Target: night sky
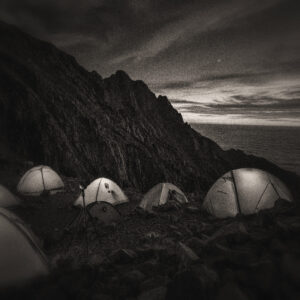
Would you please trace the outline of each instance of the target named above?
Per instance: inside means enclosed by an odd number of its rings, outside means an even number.
[[[105,78],[118,70],[123,68],[132,78],[144,80],[156,94],[167,95],[175,107],[182,113],[185,120],[190,122],[211,123],[226,123],[300,126],[300,42],[299,33],[300,27],[299,0],[208,0],[204,1],[174,0],[102,0],[0,0],[0,19],[18,26],[23,30],[44,40],[50,41],[63,50],[75,56],[78,62],[89,70],[95,70]]]

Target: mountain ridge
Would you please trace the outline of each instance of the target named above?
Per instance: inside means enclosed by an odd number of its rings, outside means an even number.
[[[264,159],[245,154],[234,150],[224,151],[214,142],[198,133],[182,120],[182,116],[173,107],[165,96],[156,96],[143,81],[131,79],[126,72],[120,70],[105,79],[95,71],[89,72],[79,65],[74,57],[60,50],[50,43],[39,40],[6,23],[0,22],[0,107],[1,143],[18,157],[38,163],[48,164],[68,176],[74,176],[88,180],[101,176],[109,177],[125,187],[134,187],[144,191],[160,181],[170,181],[187,191],[205,193],[211,184],[220,176],[230,169],[242,167],[255,167],[262,168],[273,173],[296,189],[298,178],[290,172],[284,171]]]

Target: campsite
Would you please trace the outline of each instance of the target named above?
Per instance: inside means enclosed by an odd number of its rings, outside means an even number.
[[[193,57],[185,46],[169,53],[169,45],[196,38],[184,30],[186,24],[197,29],[203,26],[210,32],[221,14],[226,22],[237,12],[231,7],[223,11],[223,6],[209,11],[213,18],[199,24],[199,2],[175,9],[169,8],[181,1],[174,1],[166,10],[172,22],[168,23],[162,8],[159,19],[155,19],[160,10],[150,10],[149,30],[158,27],[159,34],[144,33],[139,25],[147,19],[140,1],[130,1],[130,13],[126,20],[135,20],[126,34],[126,22],[109,23],[109,30],[121,30],[110,35],[101,27],[106,19],[121,17],[126,7],[112,8],[109,3],[90,11],[84,7],[103,1],[81,1],[79,6],[73,1],[60,1],[57,8],[39,1],[25,1],[20,11],[9,8],[18,1],[5,1],[9,7],[0,17],[7,17],[3,23],[0,19],[0,299],[113,300],[197,300],[227,300],[300,299],[300,174],[264,157],[264,152],[273,136],[269,134],[261,146],[261,155],[254,155],[237,147],[226,149],[202,133],[201,124],[208,118],[247,122],[275,122],[281,115],[281,122],[296,123],[297,111],[289,117],[286,110],[297,108],[295,96],[299,92],[291,89],[296,80],[287,81],[284,71],[272,78],[275,68],[256,74],[243,63],[238,70],[234,70],[241,57],[236,51],[229,51],[229,60],[221,60],[222,48],[207,40],[212,47],[204,56],[197,50],[197,58],[184,66],[176,56],[182,54],[184,60]],[[106,48],[111,43],[129,47],[134,46],[132,31],[151,42],[129,52]],[[81,32],[81,21],[73,14],[87,13],[86,29]],[[32,33],[23,23],[37,13],[42,16],[32,23]],[[186,6],[192,17],[181,19],[178,14]],[[34,2],[34,10],[21,18],[21,12]],[[269,91],[284,84],[284,89],[269,95]],[[166,61],[158,68],[153,56]],[[191,124],[194,117],[199,121],[197,132]],[[101,43],[92,35],[101,29]],[[74,32],[66,25],[75,21],[77,26]],[[184,90],[189,97],[182,99],[179,94]],[[45,28],[41,25],[46,19],[51,21]],[[82,40],[91,43],[87,50]],[[234,25],[234,37],[240,27]],[[247,142],[249,133],[240,138]],[[231,39],[221,38],[221,45]],[[198,99],[190,98],[196,90]],[[171,30],[175,21],[176,35]],[[95,58],[93,65],[85,62]],[[60,32],[61,25],[68,32]],[[124,1],[111,1],[116,5]],[[16,18],[9,17],[13,11]]]
[[[47,260],[48,271],[39,273],[35,280],[10,289],[4,289],[1,295],[10,299],[72,299],[184,299],[198,299],[199,295],[208,299],[261,299],[270,294],[275,297],[293,297],[298,294],[299,280],[298,266],[300,220],[298,203],[279,200],[275,203],[275,207],[248,215],[239,214],[233,218],[216,218],[207,212],[193,193],[185,195],[188,202],[183,201],[179,207],[167,199],[164,204],[157,207],[163,185],[158,186],[145,195],[133,189],[124,190],[128,200],[116,205],[101,206],[100,212],[93,213],[93,202],[88,206],[94,221],[88,218],[86,228],[83,219],[70,223],[79,216],[82,208],[74,205],[81,193],[79,180],[75,178],[61,177],[65,190],[55,194],[45,193],[38,195],[19,195],[20,203],[9,208],[14,213],[21,218],[34,237]],[[13,192],[29,165],[18,165],[14,168],[10,165],[9,169],[1,171],[1,178]],[[156,203],[150,211],[141,209],[140,204],[150,195],[154,195]],[[35,177],[35,182],[39,185],[39,179]],[[95,203],[101,203],[100,197]],[[46,184],[47,174],[44,179]]]

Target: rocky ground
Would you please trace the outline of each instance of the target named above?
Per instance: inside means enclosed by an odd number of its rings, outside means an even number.
[[[40,279],[28,286],[15,290],[2,291],[1,298],[20,299],[164,299],[300,299],[300,207],[296,202],[292,205],[283,201],[277,202],[276,208],[251,216],[242,216],[220,220],[207,215],[201,208],[201,200],[189,194],[190,204],[179,209],[170,206],[164,207],[152,214],[146,214],[135,208],[143,195],[134,190],[125,190],[131,202],[118,208],[121,213],[120,221],[107,225],[96,223],[97,235],[91,222],[88,226],[88,255],[85,239],[83,224],[66,229],[66,225],[80,212],[72,204],[79,192],[77,179],[65,178],[66,192],[51,197],[23,198],[23,204],[14,210],[31,228],[43,243],[43,248],[49,259],[51,270],[50,277]],[[0,172],[1,180],[13,183],[19,178],[9,175],[4,178]]]

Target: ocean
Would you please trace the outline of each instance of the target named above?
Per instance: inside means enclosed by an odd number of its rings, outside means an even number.
[[[262,157],[263,157],[285,169],[295,172],[300,175],[300,127],[288,127],[282,126],[278,127],[264,126],[233,125],[215,124],[191,124],[192,127],[203,135],[213,140],[221,146],[225,150],[232,148],[242,150],[247,153]]]

